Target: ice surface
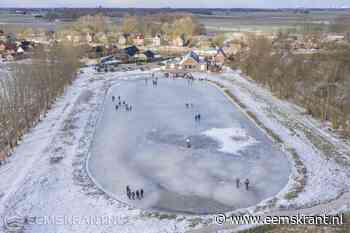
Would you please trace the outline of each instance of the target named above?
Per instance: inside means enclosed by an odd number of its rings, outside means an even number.
[[[192,87],[184,80],[172,80],[160,79],[157,88],[153,88],[150,81],[148,86],[144,81],[121,81],[110,90],[106,99],[105,108],[98,126],[92,149],[92,155],[89,162],[89,169],[96,180],[103,188],[119,199],[141,208],[149,208],[190,213],[214,213],[253,205],[266,198],[278,193],[287,183],[290,171],[287,159],[282,152],[273,147],[273,143],[224,96],[220,91],[204,82],[197,81]],[[145,190],[145,199],[134,201],[128,201],[125,193],[126,184],[134,190],[142,188]],[[133,106],[133,112],[126,112],[123,107],[117,111],[112,100],[112,95],[119,97]],[[251,189],[246,192],[243,183],[247,177],[251,183]],[[196,113],[201,113],[201,122],[195,122],[194,117]],[[241,187],[237,190],[235,181],[238,177],[242,181]],[[191,138],[191,148],[186,148],[186,138]],[[186,108],[186,103],[192,103],[194,107]]]

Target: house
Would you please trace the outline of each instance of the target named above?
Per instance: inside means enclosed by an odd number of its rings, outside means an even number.
[[[103,57],[105,55],[106,51],[105,52],[105,47],[100,45],[96,45],[92,46],[92,47],[89,52],[89,58],[94,58]]]
[[[155,53],[149,50],[148,50],[143,53],[146,57],[147,61],[153,61],[155,58]]]
[[[20,42],[20,47],[25,51],[29,50],[32,46],[31,42],[27,41],[24,41]]]
[[[190,71],[207,71],[208,66],[206,61],[200,59],[199,55],[192,51],[191,51],[183,57],[183,58],[179,63],[179,69],[182,69]]]
[[[134,44],[141,46],[144,45],[145,39],[144,35],[142,34],[137,34],[133,39]]]
[[[216,55],[213,58],[213,59],[215,63],[216,64],[222,66],[224,63],[227,57],[223,49],[221,48],[220,47],[217,51]]]
[[[109,46],[107,50],[107,54],[111,54],[109,55],[113,54],[117,54],[119,52],[119,48],[115,45],[110,45],[112,46]]]
[[[242,42],[236,41],[232,41],[227,43],[226,43],[222,49],[227,56],[230,56],[235,55],[243,49],[244,45],[244,43]]]
[[[45,36],[47,41],[54,41],[55,39],[55,31],[53,30],[49,30],[45,32]]]
[[[85,39],[87,43],[92,43],[94,40],[94,33],[88,33],[87,32],[86,37]]]
[[[153,46],[157,47],[161,46],[161,37],[158,33],[154,38],[153,36],[152,43],[153,41]]]
[[[8,43],[12,44],[16,42],[17,38],[16,40],[16,35],[13,33],[9,33],[6,37],[7,43]]]
[[[0,41],[5,41],[6,39],[5,34],[3,30],[0,30]]]
[[[185,41],[183,37],[184,36],[178,36],[172,41],[172,45],[178,47],[183,47],[185,45]]]
[[[17,47],[15,43],[6,43],[5,45],[5,49],[7,54],[15,54],[17,50]]]
[[[120,36],[119,35],[118,44],[123,46],[127,44],[127,40],[129,35],[128,34],[124,34]]]
[[[125,53],[130,57],[134,57],[138,52],[139,54],[139,50],[136,46],[132,45],[134,46],[131,46],[124,48]]]
[[[16,52],[18,53],[16,54],[23,54],[24,53],[24,49],[22,47],[18,47]]]
[[[1,54],[5,53],[6,47],[5,43],[0,41],[0,54]]]
[[[108,38],[106,34],[107,33],[102,32],[98,32],[94,37],[95,40],[101,43],[108,43]]]

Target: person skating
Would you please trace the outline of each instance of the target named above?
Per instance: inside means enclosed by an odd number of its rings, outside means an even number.
[[[144,190],[142,188],[140,191],[140,194],[141,200],[144,196]]]
[[[129,199],[131,199],[131,190],[129,186],[127,184],[126,189],[126,193]]]
[[[240,179],[238,177],[236,180],[236,188],[239,188],[240,184]]]
[[[115,107],[116,111],[118,111],[119,107],[117,104]]]
[[[132,192],[131,193],[132,200],[135,200],[135,192],[134,191]]]
[[[140,195],[139,190],[136,190],[136,195],[137,199],[140,199]]]
[[[190,138],[187,138],[186,140],[187,148],[190,148],[191,146],[191,142]]]
[[[115,96],[112,96],[112,102],[116,101],[115,100]]]
[[[250,183],[248,178],[247,178],[244,183],[245,183],[246,190],[250,189],[249,188],[249,183]]]

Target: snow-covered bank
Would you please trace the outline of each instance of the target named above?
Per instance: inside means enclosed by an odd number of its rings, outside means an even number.
[[[45,119],[26,135],[7,165],[0,167],[1,178],[0,186],[4,195],[1,199],[2,216],[6,217],[21,216],[27,216],[29,221],[25,226],[25,232],[41,233],[54,232],[67,233],[78,232],[131,232],[150,232],[154,233],[173,232],[183,232],[192,221],[182,220],[181,216],[153,215],[130,207],[106,196],[90,181],[85,171],[85,160],[91,141],[97,117],[99,113],[105,92],[113,81],[120,77],[124,77],[126,73],[109,73],[97,79],[92,69],[88,68],[68,89],[63,97],[58,101]],[[104,224],[94,224],[91,219],[108,217],[110,221]],[[50,163],[50,157],[57,154],[62,155],[63,159],[57,163]],[[50,222],[43,223],[43,218],[51,218]],[[62,219],[66,219],[65,224],[62,224]],[[6,230],[1,228],[0,233]]]

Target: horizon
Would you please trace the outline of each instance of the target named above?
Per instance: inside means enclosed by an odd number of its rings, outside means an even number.
[[[150,0],[146,2],[139,0],[102,0],[98,1],[94,0],[78,1],[73,1],[63,0],[59,2],[53,2],[45,0],[2,0],[1,9],[12,8],[16,9],[27,8],[31,9],[40,8],[98,8],[101,6],[102,8],[139,9],[162,9],[166,8],[175,9],[349,9],[350,3],[348,0],[301,0],[288,0],[281,2],[277,0],[237,0],[233,2],[225,0],[218,0],[214,2],[207,0],[195,0],[189,1],[183,0],[179,0],[175,2],[166,0]]]
[[[350,10],[350,6],[342,7],[229,7],[231,8],[223,7],[111,7],[97,6],[93,7],[93,6],[89,7],[67,6],[54,7],[54,6],[50,7],[42,6],[32,7],[10,6],[6,7],[0,6],[0,9],[208,9],[217,10],[215,9],[222,10],[233,10],[237,9],[238,10],[242,9],[259,10],[303,10],[301,9],[310,10]]]

